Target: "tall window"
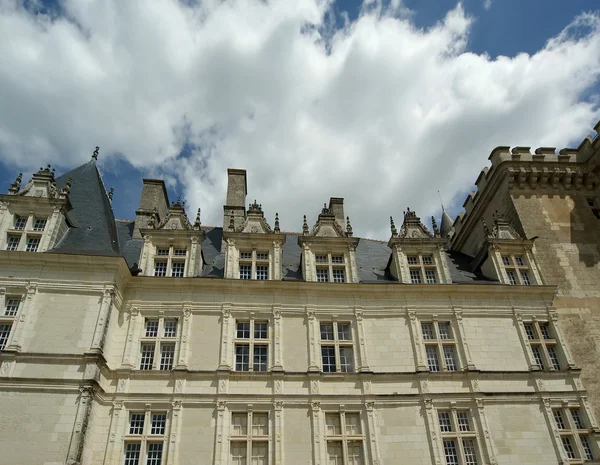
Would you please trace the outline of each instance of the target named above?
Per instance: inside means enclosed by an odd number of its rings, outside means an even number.
[[[556,370],[561,370],[561,363],[559,357],[558,345],[552,328],[549,322],[543,322],[534,321],[524,323],[524,329],[527,340],[531,348],[535,363],[540,369],[545,370],[547,369]]]
[[[145,323],[144,333],[141,339],[140,362],[140,370],[172,370],[175,357],[176,340],[178,327],[178,319],[156,318],[146,318]]]
[[[362,439],[362,431],[360,417],[360,413],[340,412],[334,413],[325,413],[328,464],[341,465],[361,465],[364,463]]]
[[[480,462],[476,434],[472,418],[469,410],[438,410],[438,420],[446,465],[478,465]]]
[[[429,370],[433,372],[446,371],[457,371],[459,366],[456,348],[456,341],[452,327],[449,321],[443,322],[434,321],[432,322],[421,322],[422,334]]]
[[[327,254],[315,255],[316,269],[316,274],[317,282],[327,282],[342,283],[346,282],[345,269],[345,260],[344,255],[339,255],[328,253]]]
[[[568,459],[593,460],[598,456],[594,442],[591,438],[593,431],[590,426],[588,418],[578,406],[572,407],[555,408],[552,410],[555,423],[560,435],[561,444],[564,449]]]
[[[320,326],[321,351],[322,355],[322,371],[327,373],[330,372],[354,372],[353,343],[351,325],[349,322],[333,322],[329,323],[321,323]]]
[[[232,412],[230,452],[230,463],[233,465],[268,465],[268,444],[269,436],[268,413],[264,412]]]
[[[508,279],[508,283],[512,285],[526,285],[528,286],[533,284],[529,265],[526,259],[523,255],[502,255],[502,262]]]
[[[248,280],[252,279],[257,280],[269,280],[269,253],[266,251],[258,251],[255,249],[252,250],[240,251],[239,266],[240,273],[238,278]]]
[[[161,465],[163,462],[163,446],[165,439],[166,432],[167,412],[148,412],[130,412],[128,430],[125,436],[124,447],[124,465]]]
[[[187,256],[187,249],[170,246],[171,247],[156,248],[156,252],[154,258],[154,276],[161,277],[185,277],[185,268]]]
[[[249,321],[236,321],[235,350],[235,366],[236,371],[254,371],[263,372],[268,371],[269,333],[268,322],[262,321],[249,320]]]
[[[38,217],[33,215],[25,216],[14,215],[12,227],[7,236],[7,243],[6,250],[13,251],[19,250],[19,245],[24,244],[21,249],[30,252],[37,252],[41,241],[42,234],[46,225],[47,219],[43,217]]]
[[[411,254],[406,256],[409,269],[410,281],[413,284],[422,284],[420,283],[434,284],[438,282],[436,266],[432,255],[422,254]]]
[[[6,296],[3,312],[0,316],[0,350],[4,350],[7,346],[11,331],[14,325],[17,314],[22,300],[18,297],[10,296]]]

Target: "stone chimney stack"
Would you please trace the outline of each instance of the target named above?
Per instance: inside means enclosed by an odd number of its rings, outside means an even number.
[[[344,199],[342,198],[331,197],[329,204],[329,209],[335,217],[336,222],[344,231],[346,228],[346,221],[344,213],[344,209],[343,205]]]
[[[234,224],[236,228],[242,225],[245,219],[246,207],[247,185],[246,170],[240,169],[228,169],[228,179],[226,203],[223,208],[224,208],[223,224],[224,231],[228,231],[232,214],[234,218]]]
[[[139,205],[136,215],[133,237],[137,238],[141,238],[140,229],[147,228],[154,209],[156,209],[158,217],[156,221],[160,222],[167,214],[169,207],[168,195],[166,189],[164,181],[159,179],[143,179],[143,187]]]

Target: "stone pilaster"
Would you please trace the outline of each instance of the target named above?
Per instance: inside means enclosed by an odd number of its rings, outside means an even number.
[[[137,354],[139,345],[140,329],[143,320],[139,312],[139,308],[134,306],[130,308],[129,325],[125,344],[124,355],[122,365],[133,368],[136,366],[137,360]]]
[[[67,465],[76,465],[80,464],[85,438],[86,431],[93,398],[93,388],[89,387],[81,387],[73,431],[67,457]]]
[[[272,371],[283,371],[283,367],[282,363],[283,359],[282,348],[282,326],[281,305],[274,305],[272,309],[273,311],[273,358]]]
[[[114,299],[115,291],[112,287],[104,290],[101,300],[97,321],[89,352],[98,353],[102,352],[107,327],[109,323],[112,306]]]
[[[181,400],[176,400],[172,402],[171,420],[167,461],[167,465],[174,465],[179,463],[179,445],[181,434],[181,428],[182,404]]]
[[[274,439],[275,465],[282,465],[284,457],[283,454],[283,438],[284,434],[283,413],[283,402],[279,401],[275,401],[273,405],[274,409]]]
[[[469,343],[466,334],[464,327],[462,312],[461,308],[456,306],[452,308],[457,322],[459,339],[458,341],[459,348],[463,353],[464,360],[466,364],[467,370],[476,370],[472,357]]]
[[[314,401],[311,404],[311,416],[313,436],[314,465],[321,465],[325,463],[326,446],[326,442],[324,434],[324,425],[322,419],[322,414],[320,406],[320,402]]]
[[[355,307],[354,311],[356,323],[357,333],[358,340],[356,346],[358,350],[358,370],[362,372],[368,372],[370,371],[367,354],[363,315],[363,311],[362,307]]]
[[[416,315],[416,311],[408,308],[407,312],[409,319],[409,325],[411,336],[413,341],[414,353],[415,359],[416,371],[428,371],[428,367],[425,362],[423,345],[422,340],[422,335]]]
[[[217,440],[215,452],[215,465],[227,465],[229,462],[228,458],[229,452],[228,444],[229,446],[229,413],[226,401],[217,401],[217,417],[216,422]]]
[[[232,370],[232,350],[230,340],[230,334],[232,333],[233,325],[233,319],[231,315],[231,303],[224,303],[222,306],[222,324],[221,326],[222,330],[221,341],[219,370]]]
[[[484,400],[479,398],[476,401],[477,410],[478,414],[477,417],[479,422],[480,430],[483,434],[483,441],[485,445],[485,449],[484,454],[486,454],[490,465],[497,465],[496,453],[494,445],[494,441],[492,441],[489,425],[485,414],[484,405]]]
[[[190,331],[192,315],[192,309],[186,306],[183,310],[183,317],[181,320],[181,331],[179,339],[179,349],[177,362],[175,368],[178,369],[187,369],[188,351],[188,340],[190,336]]]
[[[557,341],[560,348],[561,349],[568,367],[572,369],[576,368],[575,362],[572,356],[561,328],[558,322],[558,314],[554,308],[549,307],[548,309],[549,323]]]
[[[320,371],[320,363],[318,351],[319,346],[320,332],[319,326],[315,316],[315,310],[314,306],[306,305],[306,315],[308,323],[307,326],[309,342],[309,364],[308,371],[316,372]]]
[[[370,463],[374,465],[379,465],[381,460],[380,461],[380,456],[377,439],[377,432],[376,425],[377,423],[375,417],[376,414],[373,402],[366,402],[365,406],[367,414],[367,432],[368,434],[364,436],[368,442],[371,455],[371,459]]]
[[[271,269],[272,269],[270,278],[273,280],[281,280],[281,274],[282,246],[282,242],[277,240],[273,242],[273,256]]]
[[[142,274],[146,276],[153,276],[153,265],[154,247],[151,241],[151,236],[147,235],[148,236],[144,236],[144,243],[142,248],[141,255],[139,262],[139,267],[142,271]]]
[[[118,463],[120,456],[123,432],[127,418],[126,412],[123,412],[123,403],[122,399],[117,401],[113,401],[113,405],[109,430],[109,440],[107,450],[107,459],[106,463]]]
[[[432,399],[428,398],[424,398],[425,416],[425,421],[428,434],[432,448],[431,448],[433,453],[435,465],[441,465],[444,455],[442,450],[440,450],[441,445],[441,441],[438,440],[438,426]]]

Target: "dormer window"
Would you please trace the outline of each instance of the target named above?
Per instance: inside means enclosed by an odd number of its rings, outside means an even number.
[[[414,254],[416,255],[407,255],[407,260],[409,271],[411,284],[420,284],[422,283],[433,284],[437,283],[436,273],[436,269],[432,255]]]
[[[239,279],[250,280],[250,279],[261,280],[269,280],[269,252],[252,250],[250,251],[240,251],[239,266]]]
[[[7,247],[6,250],[10,251],[14,251],[18,250],[18,247],[20,242],[21,236],[15,235],[8,235],[7,243]]]
[[[508,280],[511,285],[526,285],[528,286],[532,284],[529,274],[529,267],[524,257],[520,255],[502,255],[502,261]]]
[[[161,277],[185,277],[185,270],[187,251],[185,248],[178,248],[171,246],[167,248],[162,247],[157,248],[154,260],[154,276]]]
[[[44,230],[46,225],[47,220],[44,218],[34,218],[33,227],[33,231],[40,232]]]
[[[324,282],[345,283],[345,263],[344,256],[329,253],[325,255],[315,255],[316,277],[317,282]]]
[[[15,215],[14,225],[14,229],[17,230],[24,230],[26,226],[27,222],[27,217],[23,217],[21,216]]]
[[[37,252],[40,241],[40,238],[38,237],[30,237],[27,239],[26,252]]]

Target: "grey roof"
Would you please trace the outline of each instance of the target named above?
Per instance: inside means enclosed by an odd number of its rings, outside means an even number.
[[[453,226],[453,222],[454,222],[451,217],[445,210],[446,209],[442,209],[442,217],[440,227],[440,232],[442,236],[442,237],[446,237],[447,235],[451,230]]]
[[[69,197],[72,208],[67,214],[70,228],[61,241],[48,253],[63,253],[114,256],[123,256],[130,268],[138,263],[143,243],[143,239],[133,237],[134,221],[115,220],[113,212],[101,178],[93,160],[57,178],[57,187],[63,187],[68,178],[73,178]],[[387,270],[391,255],[391,251],[386,242],[361,238],[356,249],[356,257],[360,280],[364,283],[383,283],[395,280]],[[222,235],[222,227],[203,227],[205,237],[201,245],[205,265],[200,276],[208,278],[224,278],[224,253],[221,249]],[[302,233],[286,233],[286,240],[282,248],[282,280],[302,280],[301,248],[298,244],[298,238]],[[472,257],[456,252],[447,251],[449,268],[454,283],[490,282],[478,270],[472,271]],[[444,210],[442,218],[442,233],[445,226],[451,228],[452,220]]]

